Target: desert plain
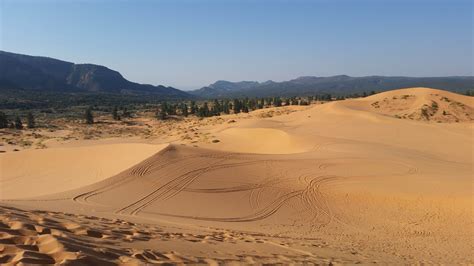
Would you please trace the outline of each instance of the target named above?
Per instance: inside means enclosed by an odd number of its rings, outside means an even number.
[[[338,264],[411,264],[415,263],[474,264],[473,183],[473,137],[474,103],[472,97],[426,88],[409,88],[380,93],[368,97],[301,106],[271,108],[240,114],[171,123],[158,129],[164,132],[141,138],[132,136],[60,141],[52,140],[46,149],[27,149],[0,153],[0,264],[146,264],[151,263],[233,264],[293,263]],[[151,131],[157,126],[150,123]]]

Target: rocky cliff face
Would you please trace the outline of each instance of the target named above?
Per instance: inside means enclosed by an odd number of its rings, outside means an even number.
[[[171,87],[167,87],[160,85],[156,86],[145,84],[140,84],[128,81],[118,72],[110,69],[104,66],[91,64],[77,64],[46,57],[30,56],[0,51],[0,89],[8,89],[17,88],[50,91],[66,91],[89,92],[150,94],[163,95],[163,97],[184,98],[189,98],[191,95]]]

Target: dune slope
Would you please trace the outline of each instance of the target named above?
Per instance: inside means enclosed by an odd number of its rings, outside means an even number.
[[[157,145],[130,143],[115,144],[60,148],[54,148],[42,150],[28,150],[0,155],[0,163],[1,167],[0,176],[0,199],[24,198],[56,193],[78,188],[97,182],[116,174],[138,163],[162,149],[164,145]]]

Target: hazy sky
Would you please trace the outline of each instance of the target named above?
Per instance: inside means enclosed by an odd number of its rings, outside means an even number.
[[[197,88],[221,79],[234,81],[245,80],[285,80],[305,75],[323,76],[345,74],[357,76],[368,75],[442,76],[447,75],[473,75],[473,1],[440,0],[426,1],[352,0],[298,1],[85,1],[0,0],[0,50],[35,55],[42,55],[79,63],[91,63],[100,64],[119,71],[129,80],[143,83],[171,85],[181,89]]]

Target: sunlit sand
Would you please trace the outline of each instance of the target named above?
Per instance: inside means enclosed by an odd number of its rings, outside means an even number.
[[[189,145],[179,141],[163,144],[91,144],[85,141],[74,146],[0,154],[2,169],[0,177],[0,261],[32,262],[48,264],[65,262],[112,263],[216,263],[220,262],[261,263],[315,262],[320,263],[471,263],[474,237],[472,199],[473,132],[474,106],[472,98],[444,91],[424,88],[409,88],[382,93],[367,97],[296,108],[294,112],[274,117],[264,117],[261,110],[250,113],[251,118],[241,119],[235,114],[232,123],[206,125],[205,129],[218,141]]]

